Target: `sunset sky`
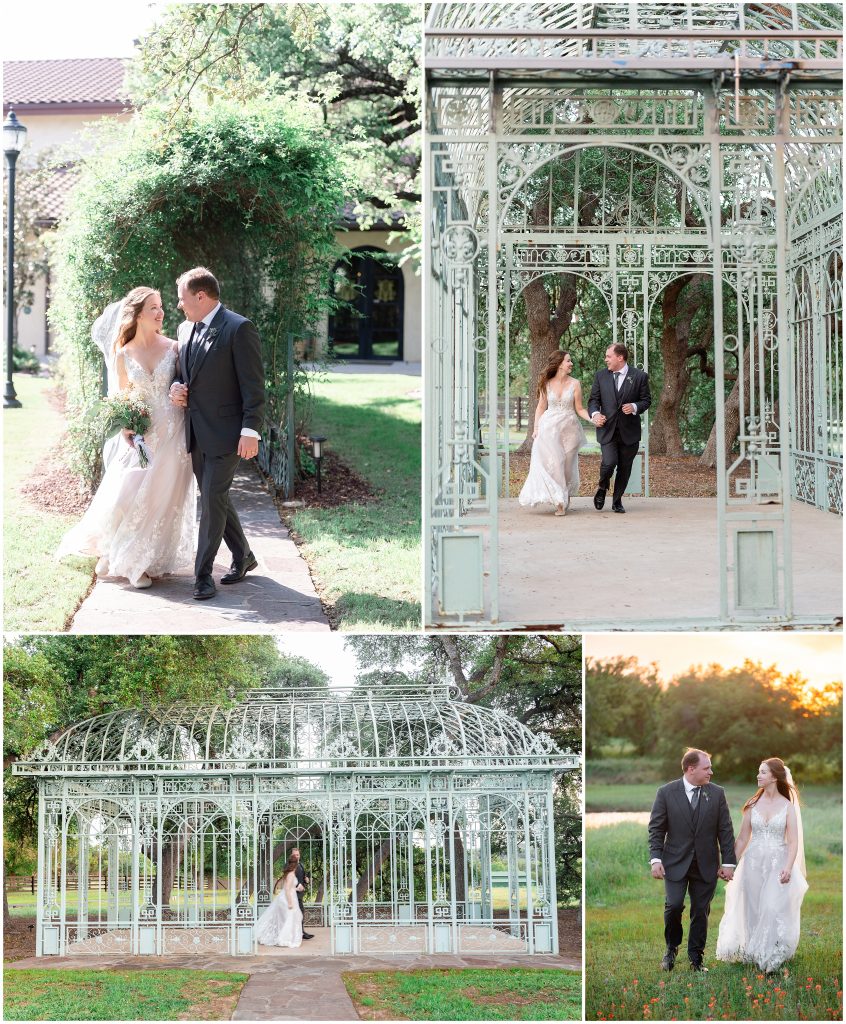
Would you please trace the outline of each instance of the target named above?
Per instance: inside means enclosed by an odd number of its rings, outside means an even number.
[[[746,633],[724,633],[715,634],[624,634],[586,635],[584,639],[585,658],[606,659],[620,656],[634,657],[643,665],[656,664],[659,677],[665,682],[695,665],[717,664],[726,668],[739,666],[747,659],[776,667],[782,675],[799,673],[813,686],[817,687],[842,678],[843,638],[836,634],[794,634],[770,632]]]

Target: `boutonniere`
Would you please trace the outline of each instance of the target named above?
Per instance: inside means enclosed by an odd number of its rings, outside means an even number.
[[[210,328],[206,333],[206,339],[210,341],[216,337],[219,332],[219,328]]]

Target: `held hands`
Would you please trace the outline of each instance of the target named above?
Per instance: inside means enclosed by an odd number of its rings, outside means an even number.
[[[174,380],[169,391],[169,395],[171,403],[177,406],[183,407],[187,407],[188,403],[188,389],[186,385]]]
[[[300,892],[304,892],[305,887],[304,886],[304,885],[300,883],[296,887],[296,891]]]
[[[721,867],[718,872],[718,877],[726,881],[727,882],[733,880],[734,870],[736,870],[732,867]]]
[[[665,876],[665,872],[663,864],[659,861],[657,861],[651,864],[651,874],[654,879],[663,879]]]
[[[791,870],[785,869],[780,872],[779,879],[781,884],[786,884],[790,882],[791,876]]]
[[[602,426],[606,423],[606,419],[605,415],[597,411],[592,415],[591,419],[593,423],[597,426]]]
[[[257,456],[258,452],[258,439],[253,437],[243,435],[239,438],[238,451],[238,455],[242,458],[248,460]]]

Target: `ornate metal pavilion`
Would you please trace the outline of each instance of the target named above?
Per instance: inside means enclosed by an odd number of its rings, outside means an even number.
[[[254,953],[254,922],[267,905],[289,850],[297,845],[313,882],[306,897],[306,928],[329,928],[333,953],[428,952],[557,953],[558,946],[552,797],[555,774],[579,768],[579,756],[559,752],[548,735],[534,733],[505,713],[465,703],[446,685],[384,687],[377,691],[271,688],[254,690],[236,707],[177,705],[159,709],[115,711],[78,723],[13,767],[16,773],[37,777],[39,794],[37,955]]]
[[[627,343],[638,365],[648,368],[650,310],[667,283],[694,270],[721,279],[713,291],[719,598],[712,625],[794,622],[791,534],[792,500],[842,515],[842,183],[842,8],[840,4],[640,3],[433,3],[426,29],[428,346],[425,504],[427,625],[496,624],[499,616],[498,501],[509,479],[511,318],[519,295],[537,277],[570,273],[590,282],[604,298],[615,339]],[[649,444],[645,444],[631,485],[649,496]],[[724,288],[737,293],[737,318],[724,314]],[[726,417],[726,380],[735,381],[736,409]]]

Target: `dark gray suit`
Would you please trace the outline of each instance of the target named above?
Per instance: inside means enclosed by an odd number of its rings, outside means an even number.
[[[594,378],[588,402],[588,415],[600,412],[606,417],[606,424],[596,428],[596,434],[602,453],[599,487],[607,490],[616,467],[616,475],[613,496],[615,500],[621,500],[630,477],[632,465],[638,450],[641,436],[641,416],[651,404],[651,396],[647,374],[638,368],[630,365],[618,393],[613,372],[607,369],[599,371]],[[632,402],[637,403],[637,415],[623,414],[622,405]]]
[[[694,813],[686,793],[683,780],[679,779],[658,789],[652,809],[648,828],[650,859],[661,859],[665,873],[665,940],[668,947],[680,947],[683,935],[682,923],[685,895],[689,890],[691,903],[688,954],[692,960],[701,960],[707,937],[708,918],[721,864],[735,864],[733,828],[724,790],[712,784],[701,787],[698,812]]]
[[[211,323],[203,332],[198,343],[194,337],[195,325],[187,321],[178,328],[179,361],[183,381],[188,387],[188,405],[186,419],[186,442],[201,495],[201,517],[195,571],[197,577],[211,575],[215,557],[223,539],[235,560],[242,561],[250,550],[237,515],[230,501],[229,492],[240,458],[236,452],[243,427],[262,433],[264,407],[264,374],[258,332],[249,320],[221,306]]]

